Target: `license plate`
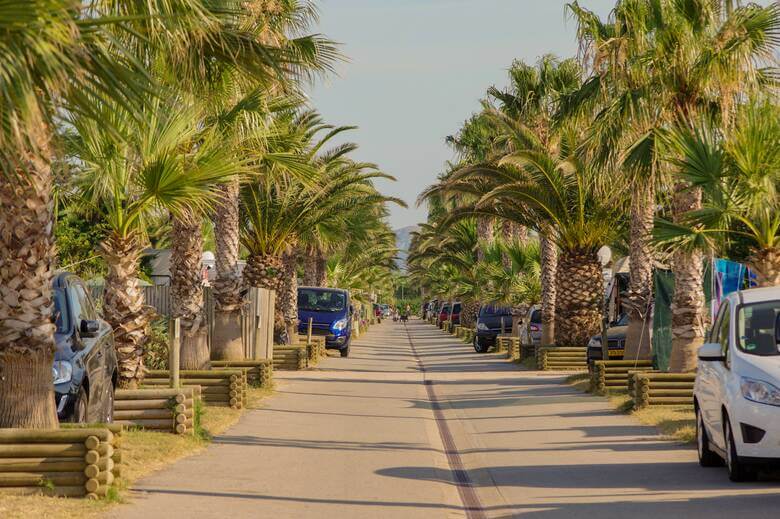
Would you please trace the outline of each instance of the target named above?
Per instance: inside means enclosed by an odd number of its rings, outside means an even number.
[[[623,349],[619,349],[621,350],[609,350],[609,355],[610,357],[617,356],[623,356],[625,350]]]

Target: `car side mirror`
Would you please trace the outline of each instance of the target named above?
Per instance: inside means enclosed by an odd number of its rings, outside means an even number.
[[[717,343],[705,343],[699,348],[698,353],[698,357],[700,361],[718,362],[718,361],[722,362],[726,360],[725,356],[723,355],[722,348],[721,344]]]
[[[82,320],[80,326],[79,332],[82,337],[94,337],[98,332],[100,328],[99,322],[95,320]]]
[[[780,344],[780,313],[776,316],[775,325],[775,338],[776,344]]]

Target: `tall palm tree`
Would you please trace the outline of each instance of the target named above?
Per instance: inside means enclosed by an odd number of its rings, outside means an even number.
[[[234,124],[237,114],[255,111],[255,104],[263,97],[271,99],[282,91],[293,92],[298,89],[297,82],[311,74],[328,71],[340,57],[332,42],[317,35],[303,35],[317,19],[317,12],[311,2],[298,0],[287,0],[282,2],[246,5],[246,16],[252,20],[249,24],[236,24],[231,19],[226,20],[228,30],[235,30],[236,25],[251,34],[252,38],[273,61],[262,67],[223,67],[206,82],[210,97],[217,99],[217,110],[230,117],[221,118],[227,138],[236,137],[240,139],[255,132],[256,118],[248,117],[249,127]],[[243,356],[240,322],[241,308],[245,303],[241,294],[242,285],[239,273],[240,222],[239,211],[240,179],[234,178],[222,186],[222,198],[213,215],[216,240],[216,279],[214,283],[215,313],[215,326],[211,356],[216,360],[237,360]],[[247,93],[244,85],[248,80],[263,85],[260,89],[252,89]],[[238,97],[248,102],[233,104]],[[241,40],[237,40],[235,50],[241,49]],[[225,89],[225,84],[234,87]]]
[[[168,211],[174,216],[174,226],[180,239],[182,222],[199,222],[197,215],[208,209],[215,198],[218,183],[237,172],[240,166],[214,133],[205,132],[197,127],[198,111],[183,98],[176,97],[167,101],[154,100],[138,120],[115,104],[102,103],[101,108],[119,136],[91,118],[76,116],[68,121],[75,131],[69,138],[71,154],[79,161],[76,180],[84,209],[101,217],[108,230],[107,237],[101,245],[101,253],[108,267],[105,283],[104,316],[114,330],[119,366],[119,387],[136,387],[143,378],[143,350],[151,318],[137,280],[141,256],[147,245],[146,221],[161,211]],[[182,346],[183,358],[194,358],[205,344],[205,329],[202,325],[202,292],[182,294],[187,288],[181,280],[190,274],[174,269],[173,290],[176,294],[173,315],[182,318],[184,332]],[[175,246],[173,252],[187,256],[185,252]],[[199,241],[198,235],[189,238]]]
[[[694,249],[715,252],[722,251],[737,241],[748,249],[747,263],[756,275],[759,286],[780,286],[780,195],[780,112],[777,106],[767,101],[753,101],[746,105],[738,107],[734,126],[724,130],[706,119],[694,128],[680,127],[670,133],[666,139],[675,152],[672,163],[675,173],[691,185],[702,190],[704,201],[702,208],[683,214],[677,223],[660,220],[656,230],[657,237],[675,248]]]
[[[625,0],[618,3],[613,13],[613,23],[606,24],[573,2],[570,7],[580,21],[580,33],[594,59],[594,68],[603,75],[590,82],[589,93],[609,92],[611,98],[601,118],[603,122],[599,136],[611,135],[601,148],[617,150],[628,148],[628,169],[636,169],[646,182],[639,184],[641,194],[634,200],[632,244],[633,307],[646,306],[650,288],[648,256],[649,231],[655,200],[650,194],[658,164],[668,158],[661,156],[655,143],[658,134],[671,125],[693,126],[702,114],[716,111],[724,125],[731,125],[736,104],[747,94],[775,82],[761,64],[772,64],[780,27],[780,5],[764,7],[752,4],[734,6],[732,2],[693,2]],[[673,258],[673,269],[676,281],[673,299],[673,352],[671,366],[673,371],[688,371],[696,367],[695,351],[703,340],[704,326],[702,255],[699,250],[678,249]],[[677,218],[702,206],[701,191],[682,181],[666,188],[674,191],[672,209]]]
[[[503,157],[496,168],[474,168],[454,176],[453,183],[468,183],[473,177],[487,183],[481,187],[486,190],[477,207],[495,208],[497,216],[521,222],[533,223],[546,231],[545,235],[560,251],[556,274],[557,295],[554,340],[558,346],[584,346],[592,335],[599,332],[603,305],[603,276],[597,253],[602,246],[610,243],[622,233],[623,208],[626,192],[603,171],[595,167],[589,156],[582,154],[582,136],[586,129],[575,121],[558,130],[558,150],[554,155],[538,140],[530,129],[515,121],[508,121],[516,138],[526,146]]]
[[[130,49],[112,35],[112,31],[125,22],[110,9],[94,9],[92,3],[67,0],[11,0],[3,5],[4,36],[0,45],[3,57],[2,64],[0,119],[0,204],[3,208],[0,238],[0,256],[5,266],[0,273],[0,367],[4,374],[0,379],[0,427],[56,428],[57,422],[51,383],[51,368],[54,352],[53,326],[51,322],[51,287],[55,258],[52,235],[53,221],[51,157],[58,151],[54,135],[57,118],[64,108],[100,119],[104,114],[94,111],[95,99],[120,101],[127,109],[136,110],[150,94],[144,72]],[[128,10],[151,8],[175,11],[193,9],[199,1],[174,0],[162,6],[129,6]],[[160,33],[151,33],[145,41],[149,46],[160,42]],[[166,11],[159,24],[163,26],[171,20]],[[132,12],[139,21],[148,13]]]
[[[371,164],[343,163],[337,168],[316,171],[310,186],[288,175],[280,175],[272,181],[270,176],[261,177],[247,186],[242,195],[242,212],[244,216],[241,239],[243,245],[249,252],[244,277],[246,285],[278,290],[277,321],[284,324],[290,337],[297,327],[297,294],[294,290],[295,284],[295,249],[301,234],[327,220],[337,218],[349,211],[362,206],[380,204],[392,199],[380,195],[370,182],[376,178],[393,179],[389,175],[379,172]]]

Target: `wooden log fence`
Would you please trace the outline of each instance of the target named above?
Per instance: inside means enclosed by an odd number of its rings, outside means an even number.
[[[117,390],[115,394],[114,411],[114,422],[129,427],[137,427],[145,429],[176,434],[193,433],[197,422],[196,411],[196,403],[200,397],[200,391],[192,388],[161,388],[151,389],[127,390]]]
[[[610,390],[627,390],[629,381],[629,372],[633,373],[638,372],[653,371],[653,365],[651,360],[610,360],[606,361],[600,360],[594,362],[593,369],[591,373],[591,387],[594,391],[603,392]]]
[[[263,388],[271,388],[273,385],[273,360],[269,359],[261,359],[257,360],[221,361],[211,361],[212,368],[225,369],[241,369],[246,371],[247,382],[252,385]]]
[[[273,368],[276,370],[302,370],[308,368],[308,352],[306,346],[274,346]]]
[[[106,496],[121,474],[121,438],[123,430],[121,425],[92,424],[86,427],[76,426],[52,430],[14,429],[0,429],[0,495],[43,495],[65,497],[86,497],[92,499]]]
[[[184,387],[200,386],[200,398],[206,405],[228,407],[239,409],[245,407],[247,401],[248,369],[233,368],[232,369],[194,370],[184,370],[180,372],[180,378]],[[149,388],[161,388],[168,386],[168,379],[170,375],[168,370],[153,370],[148,372],[144,381],[144,385]]]
[[[578,371],[587,369],[587,348],[583,347],[564,347],[550,346],[539,348],[537,354],[537,369],[544,371]]]
[[[657,406],[693,406],[693,391],[695,380],[695,373],[684,374],[676,373],[656,373],[633,373],[632,390],[633,401],[635,409]]]

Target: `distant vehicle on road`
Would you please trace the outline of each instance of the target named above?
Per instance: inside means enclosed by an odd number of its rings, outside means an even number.
[[[780,466],[780,287],[770,287],[736,292],[728,295],[722,302],[709,339],[698,351],[699,362],[694,391],[698,453],[700,464],[706,467],[720,465],[725,461],[730,479],[735,482],[753,479],[760,465]]]
[[[623,360],[625,352],[625,343],[629,320],[628,314],[623,314],[617,320],[610,323],[607,334],[608,340],[609,356],[609,360]],[[589,365],[598,360],[602,360],[603,356],[602,347],[602,338],[600,334],[592,337],[588,343],[587,356]]]
[[[477,319],[476,326],[476,332],[473,344],[474,348],[477,353],[484,353],[488,351],[491,346],[495,345],[497,336],[501,333],[503,320],[505,330],[510,330],[512,325],[512,319],[511,308],[493,305],[483,305],[480,309]]]
[[[542,317],[541,306],[537,305],[533,305],[528,311],[519,330],[520,343],[524,345],[531,345],[538,346],[541,344],[542,324]]]
[[[444,304],[439,312],[437,319],[437,323],[439,324],[445,321],[452,319],[453,324],[460,324],[461,302],[455,302],[452,311],[452,315],[450,315],[450,303],[444,303]]]
[[[382,310],[382,314],[383,318],[389,319],[391,316],[391,310],[389,305],[387,304],[383,304],[380,306]]]
[[[313,334],[326,337],[326,348],[340,350],[341,357],[347,357],[349,353],[352,328],[352,321],[353,309],[348,291],[340,289],[313,287],[299,287],[298,295],[299,333],[303,334],[307,333],[309,319],[311,318]]]
[[[53,279],[53,318],[55,325],[55,355],[52,370],[57,413],[60,421],[80,423],[95,422],[109,422],[113,421],[114,399],[118,370],[113,331],[109,324],[100,318],[82,280],[70,273],[60,273]]]

